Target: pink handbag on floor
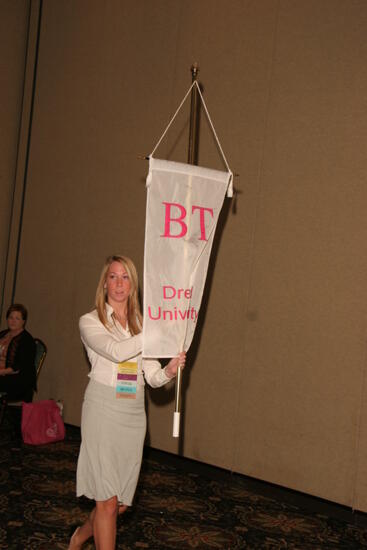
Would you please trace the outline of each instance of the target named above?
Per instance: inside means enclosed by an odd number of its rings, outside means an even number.
[[[27,444],[36,445],[59,441],[65,439],[65,428],[63,420],[60,413],[60,409],[54,400],[45,400],[37,402],[31,403],[22,402],[22,413],[21,428],[23,441]]]

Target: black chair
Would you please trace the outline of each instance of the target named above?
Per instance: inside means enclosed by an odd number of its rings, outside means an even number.
[[[22,400],[14,400],[8,399],[7,392],[0,392],[0,426],[2,422],[5,414],[7,406],[12,406],[20,408],[23,401],[28,402],[32,402],[33,398],[34,390],[33,387],[28,393],[24,395]],[[35,358],[36,380],[37,382],[43,364],[47,354],[47,348],[43,341],[39,338],[35,338],[36,349]]]
[[[47,348],[43,341],[39,338],[35,338],[36,350],[35,360],[36,374],[36,379],[37,381],[43,364],[47,354]]]

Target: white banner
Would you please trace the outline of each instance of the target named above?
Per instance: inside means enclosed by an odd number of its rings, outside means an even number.
[[[179,351],[188,351],[196,327],[216,225],[230,179],[232,173],[208,169],[190,165],[150,158],[149,171],[147,179],[147,198],[144,265],[144,300],[143,357],[166,358],[174,357]]]

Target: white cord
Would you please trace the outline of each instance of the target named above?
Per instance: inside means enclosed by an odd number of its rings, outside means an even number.
[[[201,99],[203,105],[209,122],[215,138],[221,153],[226,166],[228,172],[231,172],[227,160],[225,156],[218,137],[211,119],[203,97],[199,86],[196,80],[193,84],[196,84],[198,91],[200,95]]]
[[[168,130],[175,119],[178,113],[182,107],[189,94],[196,82],[195,80],[192,85],[190,87],[184,98],[167,126],[159,140],[155,146],[152,152],[149,156],[152,157],[158,147],[165,136]]]
[[[216,132],[210,116],[205,102],[199,86],[197,81],[195,80],[192,84],[184,97],[175,113],[168,124],[162,135],[158,141],[149,157],[153,157],[154,154],[163,139],[168,131],[191,91],[195,85],[198,91],[208,120],[217,144],[228,172],[229,172],[230,176],[228,185],[227,196],[232,198],[233,194],[233,173],[230,169],[225,155]]]

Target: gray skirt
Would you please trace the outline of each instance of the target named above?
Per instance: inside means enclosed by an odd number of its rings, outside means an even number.
[[[144,388],[138,388],[136,399],[117,399],[115,388],[90,380],[85,393],[82,410],[81,433],[81,445],[77,468],[77,496],[84,496],[99,501],[103,501],[117,495],[119,503],[131,506],[137,484],[141,466],[146,429],[146,419],[144,397]]]

